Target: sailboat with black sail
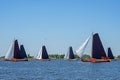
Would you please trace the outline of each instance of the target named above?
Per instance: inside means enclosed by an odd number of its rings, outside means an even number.
[[[104,49],[101,41],[98,33],[94,33],[96,34],[92,34],[92,45],[91,56],[92,58],[90,60],[82,59],[80,59],[84,62],[110,62],[111,60],[107,57]],[[89,37],[80,48],[80,50],[79,48],[76,52],[78,55],[79,56],[81,57],[81,54],[83,54],[87,45],[91,38],[91,37]]]
[[[71,45],[68,50],[67,54],[65,54],[64,59],[71,60],[75,59],[74,53]]]
[[[42,46],[36,58],[38,60],[40,60],[47,61],[45,60],[49,61],[50,59],[48,55],[48,53],[46,47],[47,46]]]
[[[23,54],[22,52],[21,54],[21,50],[19,48],[18,40],[14,40],[14,41],[11,45],[6,55],[5,56],[5,60],[8,61],[16,61],[14,62],[19,61],[27,61],[28,60],[26,56],[26,58],[22,56]],[[27,53],[23,53],[25,54]],[[25,50],[25,49],[24,48],[24,50]]]
[[[106,55],[106,53],[103,46],[98,33],[97,33],[93,35],[92,46],[92,55],[91,62],[110,62],[111,61]]]

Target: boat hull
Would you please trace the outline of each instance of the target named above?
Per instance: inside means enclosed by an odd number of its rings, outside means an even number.
[[[66,59],[70,61],[73,60],[77,60],[75,59]]]
[[[50,61],[52,59],[35,59],[37,60],[46,61]]]
[[[28,59],[27,58],[23,59],[14,59],[16,58],[9,60],[11,59],[5,59],[5,61],[11,61],[15,62],[22,61],[28,61]]]
[[[92,58],[89,60],[85,59],[81,59],[82,62],[90,62],[94,63],[105,62],[111,62],[113,60],[109,59],[98,59]]]
[[[90,62],[94,63],[105,62],[111,62],[111,59],[98,59],[92,58],[91,57]]]
[[[82,62],[90,62],[90,60],[85,59],[81,59]]]
[[[9,59],[5,59],[5,61],[12,61]]]
[[[24,61],[28,61],[28,59],[27,58],[23,59],[19,59],[13,58],[12,60],[13,62]]]

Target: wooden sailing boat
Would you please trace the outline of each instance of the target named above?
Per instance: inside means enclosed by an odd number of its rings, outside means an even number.
[[[71,60],[75,59],[73,50],[71,46],[70,46],[68,50],[67,54],[65,54],[64,58],[70,60]]]
[[[98,34],[99,33],[97,33],[93,35],[92,46],[92,57],[90,61],[93,62],[110,62],[111,61],[106,55],[106,53],[103,47],[102,43]]]
[[[16,40],[12,44],[9,49],[5,57],[5,59],[6,61],[26,61],[28,60],[27,57],[26,58],[21,55],[26,54],[26,53],[23,53],[24,52],[19,49],[19,44],[18,44],[18,41]],[[25,52],[25,49],[24,49]],[[22,53],[21,53],[22,52]]]
[[[98,33],[93,34],[95,35],[92,34],[92,46],[91,57],[93,57],[89,60],[84,59],[80,59],[84,62],[109,62],[112,60],[108,59],[108,56],[107,58],[106,54],[101,41],[99,36]],[[80,58],[82,54],[83,54],[88,43],[91,38],[90,36],[83,44],[76,52],[77,53]]]
[[[45,46],[42,46],[36,58],[36,59],[41,60],[48,60],[49,62],[50,59],[48,55],[48,54],[47,50]]]
[[[110,46],[108,49],[108,58],[111,59],[115,59],[112,52]]]

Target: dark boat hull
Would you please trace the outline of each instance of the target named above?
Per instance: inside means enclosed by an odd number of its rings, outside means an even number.
[[[51,61],[51,59],[37,59],[35,60],[47,61]]]
[[[24,61],[28,61],[28,59],[26,58],[22,59],[18,59],[14,58],[12,60],[13,62]]]

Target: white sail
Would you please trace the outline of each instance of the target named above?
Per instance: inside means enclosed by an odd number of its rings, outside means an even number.
[[[14,41],[9,48],[8,51],[5,56],[5,59],[11,60],[13,58],[14,52]]]
[[[65,53],[64,59],[69,59],[69,50],[66,55]]]
[[[75,51],[80,58],[81,58],[83,54],[88,43],[91,37],[90,35],[80,47],[79,49]]]
[[[36,58],[37,59],[42,59],[42,46]]]

